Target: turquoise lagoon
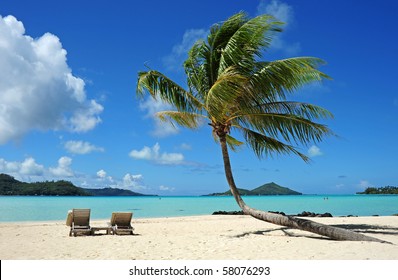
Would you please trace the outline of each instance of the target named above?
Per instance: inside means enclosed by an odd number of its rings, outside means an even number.
[[[193,197],[189,196],[165,197],[63,197],[57,196],[53,197],[41,196],[0,196],[0,222],[35,221],[46,221],[65,220],[68,209],[76,208],[91,208],[91,219],[109,219],[112,212],[117,211],[132,211],[135,218],[165,217],[201,215],[207,215],[219,210],[226,211],[234,211],[239,209],[233,197]],[[296,214],[305,211],[320,213],[328,212],[335,216],[344,216],[348,215],[365,216],[378,215],[382,216],[398,214],[398,195],[303,195],[299,196],[257,196],[243,197],[247,204],[255,208],[268,211],[282,211],[288,214]]]

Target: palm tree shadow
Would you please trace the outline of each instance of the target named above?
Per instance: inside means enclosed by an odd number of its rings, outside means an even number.
[[[337,224],[333,225],[329,225],[336,227],[345,229],[364,234],[370,234],[391,235],[398,235],[398,227],[393,227],[373,225],[363,224]],[[272,229],[247,232],[237,235],[232,237],[241,238],[251,235],[265,235],[272,232],[282,231],[286,236],[291,237],[304,237],[313,239],[328,240],[334,240],[324,236],[317,236],[307,232],[303,231],[299,231],[291,232],[296,229],[294,229],[287,227],[278,228]]]
[[[276,228],[278,229],[272,229],[260,231],[259,229],[259,231],[255,231],[247,232],[233,236],[234,237],[238,238],[242,238],[253,234],[256,235],[266,235],[264,234],[280,230],[280,228]]]
[[[381,226],[377,225],[361,224],[336,224],[334,225],[330,225],[332,226],[345,229],[350,230],[361,233],[377,234],[384,235],[398,235],[398,227]]]
[[[290,230],[294,230],[294,229],[287,227],[280,227],[282,228],[278,228],[260,231],[261,230],[257,231],[246,232],[238,235],[232,236],[238,238],[242,238],[246,236],[253,235],[265,235],[268,233],[274,232],[281,231],[286,235],[284,236],[295,237],[305,237],[315,239],[328,239],[330,238],[319,236],[312,236],[305,234],[298,234],[288,231]]]

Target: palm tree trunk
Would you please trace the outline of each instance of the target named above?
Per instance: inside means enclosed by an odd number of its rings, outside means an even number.
[[[225,174],[231,191],[237,203],[242,210],[244,214],[249,215],[257,219],[279,225],[311,232],[337,240],[362,241],[370,241],[388,243],[388,242],[371,237],[362,234],[339,228],[291,216],[287,216],[258,210],[250,207],[246,205],[239,193],[234,181],[227,145],[225,137],[219,135],[224,164]]]

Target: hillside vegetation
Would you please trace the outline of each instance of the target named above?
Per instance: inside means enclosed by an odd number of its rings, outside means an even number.
[[[7,174],[0,174],[0,195],[7,196],[55,196],[142,196],[145,194],[142,194],[123,189],[113,188],[94,189],[82,188],[76,186],[71,182],[62,180],[58,181],[51,181],[28,183],[19,181]]]

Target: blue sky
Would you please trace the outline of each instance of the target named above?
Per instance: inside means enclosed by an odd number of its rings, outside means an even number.
[[[9,174],[23,181],[68,180],[80,186],[91,187],[117,187],[145,193],[164,195],[197,195],[225,191],[228,187],[223,173],[221,153],[207,125],[195,131],[182,129],[176,130],[155,120],[152,114],[167,107],[150,99],[138,100],[134,94],[138,71],[147,69],[145,65],[163,72],[183,85],[185,81],[182,65],[186,53],[195,40],[205,37],[212,24],[219,22],[240,11],[246,11],[251,17],[264,13],[270,13],[286,23],[284,31],[275,38],[273,45],[264,56],[264,61],[297,56],[315,56],[323,59],[328,63],[320,69],[334,79],[301,89],[291,99],[321,105],[331,111],[336,118],[324,122],[340,137],[331,137],[313,146],[301,147],[300,151],[312,157],[310,165],[293,156],[279,156],[259,161],[247,147],[230,155],[238,187],[250,189],[271,181],[308,194],[351,194],[371,186],[398,185],[398,92],[397,79],[398,51],[397,47],[398,5],[397,1],[336,1],[318,0],[296,1],[289,0],[249,1],[228,0],[176,1],[100,1],[1,0],[0,5],[0,130],[0,172]]]

